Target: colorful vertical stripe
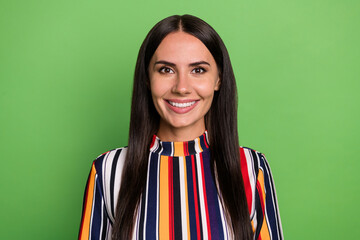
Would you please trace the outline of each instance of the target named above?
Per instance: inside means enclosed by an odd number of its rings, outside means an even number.
[[[207,139],[207,131],[204,134],[192,141],[182,142],[162,142],[158,137],[154,136],[150,148],[146,186],[141,197],[140,206],[137,215],[136,226],[134,230],[133,239],[167,239],[171,240],[184,239],[231,239],[214,178],[211,172],[210,151]],[[101,155],[94,163],[88,179],[84,200],[82,221],[78,239],[111,239],[112,227],[118,194],[121,184],[121,174],[127,148],[119,148]],[[254,239],[283,239],[280,219],[274,185],[269,166],[263,154],[248,148],[240,147],[240,165],[243,177],[251,223],[254,231]]]

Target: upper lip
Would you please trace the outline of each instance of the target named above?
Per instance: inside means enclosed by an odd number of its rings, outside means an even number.
[[[169,101],[177,103],[187,103],[195,101],[198,101],[198,99],[166,99],[166,101]]]

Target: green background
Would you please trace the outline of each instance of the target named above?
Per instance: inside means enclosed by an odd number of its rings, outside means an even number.
[[[358,149],[359,141],[360,65],[360,2],[355,0],[289,0],[179,1],[90,1],[65,0],[59,1],[8,1],[0,0],[0,144],[1,160],[0,239],[76,239],[80,221],[84,188],[92,162],[99,154],[114,148],[127,145],[132,79],[138,49],[146,34],[155,23],[168,15],[189,13],[204,19],[218,31],[228,48],[238,83],[239,101],[239,132],[241,145],[254,148],[266,154],[274,175],[285,239],[350,239],[360,235],[359,220],[359,164]]]

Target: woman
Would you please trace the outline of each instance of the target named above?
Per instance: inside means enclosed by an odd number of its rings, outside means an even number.
[[[269,167],[263,154],[248,148],[239,147],[237,128],[237,105],[236,84],[230,60],[226,49],[221,39],[212,27],[200,19],[189,15],[175,15],[162,20],[151,29],[140,48],[135,71],[128,147],[116,149],[103,154],[94,161],[89,177],[85,194],[81,227],[78,239],[283,239],[275,192]]]

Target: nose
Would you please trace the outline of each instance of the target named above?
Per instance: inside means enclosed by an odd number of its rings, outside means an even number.
[[[181,94],[187,94],[191,93],[191,88],[189,76],[188,77],[186,73],[179,73],[176,78],[175,83],[172,90],[173,90],[174,93]]]

